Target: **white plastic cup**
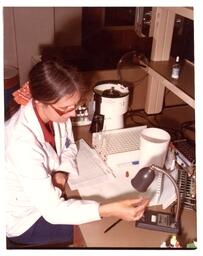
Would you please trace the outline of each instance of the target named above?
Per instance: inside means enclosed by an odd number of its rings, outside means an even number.
[[[141,132],[140,141],[140,148],[139,167],[141,168],[150,166],[153,164],[157,165],[162,168],[163,168],[165,161],[168,149],[169,143],[171,138],[169,133],[162,129],[158,128],[146,128]]]

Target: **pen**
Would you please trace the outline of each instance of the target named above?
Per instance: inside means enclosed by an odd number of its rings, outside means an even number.
[[[138,160],[133,160],[135,161],[123,162],[119,164],[120,166],[128,164],[136,165],[140,163],[139,162]]]
[[[120,222],[122,219],[119,219],[115,222],[104,231],[105,234],[107,232]]]

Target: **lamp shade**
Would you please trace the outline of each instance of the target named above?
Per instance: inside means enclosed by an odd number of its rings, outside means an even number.
[[[145,167],[141,169],[131,181],[132,186],[138,191],[141,192],[146,192],[146,191],[154,179],[155,178],[155,174],[154,170],[148,167]]]

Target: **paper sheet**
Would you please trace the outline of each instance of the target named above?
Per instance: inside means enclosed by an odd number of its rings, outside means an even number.
[[[82,139],[77,142],[78,150],[78,154],[76,160],[79,172],[79,176],[74,176],[70,175],[68,181],[69,185],[72,190],[81,188],[82,187],[88,187],[92,185],[96,185],[101,183],[108,179],[107,172],[108,174],[108,169],[104,162],[100,159],[95,151],[91,147],[90,149],[89,145]]]

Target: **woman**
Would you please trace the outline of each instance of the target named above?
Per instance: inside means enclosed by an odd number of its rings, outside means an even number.
[[[72,241],[73,233],[73,225],[94,221],[106,217],[114,216],[129,221],[134,221],[141,218],[148,203],[146,199],[138,198],[105,204],[93,201],[71,199],[65,200],[63,195],[68,178],[68,174],[78,175],[77,169],[75,161],[77,151],[72,132],[70,117],[75,116],[75,110],[84,92],[79,74],[71,68],[64,67],[63,64],[53,61],[47,61],[38,63],[34,66],[29,75],[29,82],[14,94],[15,99],[21,106],[15,114],[6,122],[5,129],[5,142],[6,167],[8,178],[7,236],[12,241],[25,244],[60,242]]]

